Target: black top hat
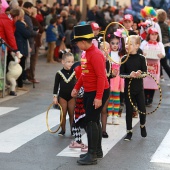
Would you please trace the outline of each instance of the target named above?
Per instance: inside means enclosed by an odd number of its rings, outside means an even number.
[[[74,31],[73,29],[74,35],[74,39],[70,40],[73,42],[75,42],[83,40],[93,39],[94,37],[94,36],[91,26],[88,24],[84,25],[80,25],[74,26]]]

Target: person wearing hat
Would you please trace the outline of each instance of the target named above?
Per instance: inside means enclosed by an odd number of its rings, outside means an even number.
[[[144,39],[145,39],[147,34],[150,27],[155,28],[158,30],[158,31],[160,42],[162,42],[162,36],[160,27],[158,23],[153,20],[153,18],[157,16],[157,13],[154,8],[149,6],[145,6],[140,12],[142,17],[145,19],[145,23],[147,24],[148,28],[144,29],[146,28],[141,27],[140,33],[141,35],[145,34],[145,36],[141,36],[143,40]]]
[[[152,74],[157,80],[159,83],[160,77],[160,59],[161,59],[165,57],[165,51],[164,46],[162,42],[160,42],[158,30],[155,28],[150,28],[147,35],[146,40],[144,40],[141,44],[140,48],[142,49],[147,61],[147,64],[148,72]],[[158,87],[154,80],[150,77],[148,75],[145,79],[144,77],[145,101],[145,105],[147,106],[151,106],[152,104],[155,91],[156,90],[158,90]]]
[[[100,34],[100,28],[98,24],[99,23],[94,22],[90,22],[92,23],[90,24],[95,38],[92,40],[93,44],[97,47],[99,48],[100,44],[100,41],[99,43],[101,35]]]
[[[80,155],[80,157],[77,162],[82,165],[88,165],[97,164],[97,158],[103,158],[103,153],[101,143],[102,137],[102,133],[100,121],[100,115],[102,108],[109,96],[109,84],[106,76],[104,55],[102,53],[92,42],[92,40],[94,37],[91,26],[87,24],[85,25],[79,25],[74,27],[74,38],[72,42],[77,44],[77,45],[81,50],[85,51],[85,55],[81,59],[81,63],[82,73],[72,91],[72,97],[76,97],[81,86],[85,87],[84,88],[84,104],[86,115],[86,124],[88,143],[88,153]]]
[[[127,30],[129,34],[130,35],[138,35],[133,31],[132,27],[133,23],[133,16],[130,14],[126,14],[125,16],[124,14],[123,20],[123,24],[124,26]]]

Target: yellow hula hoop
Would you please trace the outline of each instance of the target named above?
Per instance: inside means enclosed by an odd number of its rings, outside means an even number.
[[[107,40],[105,40],[107,29],[111,26],[109,25],[117,24],[121,26],[125,31],[128,39],[128,47],[130,43],[129,34],[126,28],[121,24],[117,22],[112,22],[109,24],[108,25],[105,30],[104,33],[103,37],[104,43],[104,49],[106,49],[105,41]],[[128,60],[129,56],[129,50],[126,57],[126,59],[122,62],[117,62],[113,60],[112,59],[110,56],[109,54],[108,57],[110,61],[115,63],[118,64],[123,64]]]
[[[160,94],[160,98],[159,102],[157,106],[153,111],[146,113],[143,112],[139,110],[138,109],[134,104],[132,101],[130,93],[130,86],[133,79],[132,77],[130,80],[128,86],[128,94],[130,102],[137,112],[141,113],[142,114],[146,114],[146,115],[154,113],[156,111],[157,111],[161,104],[162,100],[162,91],[160,85],[156,79],[152,74],[148,72],[149,73],[144,72],[143,74],[147,74],[145,75],[149,76],[154,79],[154,80],[158,86]]]
[[[58,102],[58,106],[60,107],[60,123],[58,128],[54,131],[51,130],[48,123],[48,114],[51,107],[53,107],[54,104],[53,103],[51,104],[50,105],[47,110],[46,115],[46,124],[47,128],[50,133],[55,133],[60,129],[63,118],[63,111],[61,106]]]

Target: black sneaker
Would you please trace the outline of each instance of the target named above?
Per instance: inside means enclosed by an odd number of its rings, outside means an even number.
[[[13,96],[17,96],[17,95],[14,91],[10,91],[9,95]]]
[[[58,136],[64,136],[65,135],[65,131],[63,131],[61,130],[58,134]]]
[[[104,138],[108,138],[109,137],[107,133],[108,132],[103,131],[105,132],[102,132],[102,137]]]
[[[149,98],[147,104],[146,105],[147,107],[151,107],[152,105],[153,99]]]
[[[142,137],[146,137],[147,136],[146,127],[145,126],[143,127],[140,126],[141,130],[141,135]]]
[[[132,132],[128,132],[125,138],[123,139],[126,141],[130,141],[132,137]]]

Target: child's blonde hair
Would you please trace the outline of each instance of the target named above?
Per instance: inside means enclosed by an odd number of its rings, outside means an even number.
[[[130,43],[132,39],[133,42],[134,40],[134,43],[140,45],[141,44],[141,40],[139,35],[130,35],[129,38]],[[128,39],[127,37],[127,41],[128,43]]]
[[[64,60],[68,57],[73,56],[74,58],[74,56],[71,52],[67,52],[62,55],[62,60]]]

